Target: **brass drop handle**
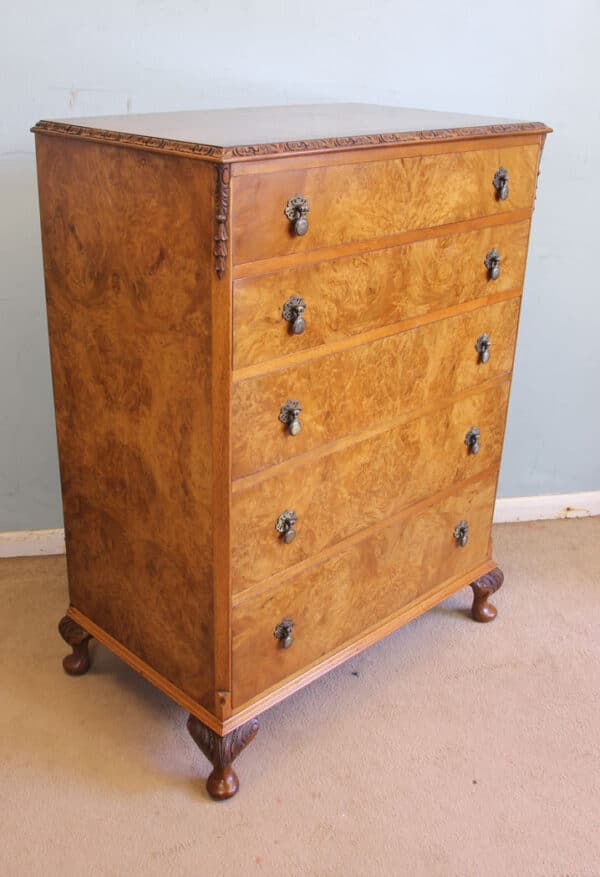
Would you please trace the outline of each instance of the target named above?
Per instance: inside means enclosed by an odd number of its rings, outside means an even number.
[[[285,404],[281,407],[278,420],[287,426],[290,435],[295,436],[301,431],[302,425],[299,419],[302,409],[300,402],[296,400],[287,400]]]
[[[288,200],[286,207],[284,211],[285,215],[292,225],[293,233],[299,236],[304,236],[307,232],[309,227],[307,217],[310,208],[307,199],[299,193]]]
[[[500,275],[500,268],[501,256],[496,248],[492,248],[486,255],[484,260],[484,264],[488,271],[488,278],[493,281],[497,280]]]
[[[281,646],[285,649],[290,648],[294,641],[294,637],[292,633],[295,626],[294,620],[290,617],[285,617],[276,625],[273,636],[280,641]]]
[[[468,535],[469,525],[466,520],[461,520],[456,526],[454,530],[453,535],[459,547],[463,547],[467,545],[468,539]]]
[[[501,166],[496,172],[493,179],[493,184],[496,191],[496,196],[497,200],[506,200],[509,196],[509,188],[508,184],[509,180],[509,174],[507,169]]]
[[[475,348],[479,354],[479,364],[485,364],[490,360],[491,341],[489,335],[486,333],[482,333],[477,339]]]
[[[297,522],[297,516],[295,510],[285,510],[278,518],[274,528],[280,533],[284,543],[289,544],[296,538],[296,531],[295,526]]]
[[[304,315],[307,306],[302,296],[292,295],[285,303],[282,310],[282,317],[289,322],[291,334],[299,335],[305,331],[306,325],[306,321]]]
[[[473,426],[466,434],[464,442],[468,449],[469,453],[474,455],[478,453],[480,449],[480,430],[477,426]]]

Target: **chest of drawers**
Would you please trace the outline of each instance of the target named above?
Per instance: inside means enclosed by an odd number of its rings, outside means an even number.
[[[546,125],[361,105],[322,106],[177,113],[37,123],[35,127],[47,304],[68,562],[69,609],[58,628],[73,651],[63,661],[66,672],[79,675],[90,668],[89,641],[95,637],[187,710],[189,731],[213,765],[207,788],[214,798],[232,797],[239,784],[231,763],[257,732],[259,713],[468,584],[473,585],[473,618],[488,622],[496,613],[488,599],[504,578],[492,559],[490,533],[509,392],[529,231]]]

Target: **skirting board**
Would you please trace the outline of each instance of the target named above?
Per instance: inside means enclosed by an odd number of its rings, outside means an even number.
[[[498,498],[495,505],[494,516],[494,523],[511,523],[523,521],[576,518],[600,515],[600,491],[590,491],[568,494],[556,494],[532,496]]]
[[[600,490],[579,493],[499,498],[496,502],[494,514],[494,523],[508,523],[539,520],[575,518],[600,515]],[[0,532],[0,558],[26,556],[65,554],[64,529],[52,529],[50,530],[29,530],[6,532]]]
[[[65,548],[64,529],[10,531],[0,532],[0,558],[13,557],[28,557],[42,555],[65,554]]]

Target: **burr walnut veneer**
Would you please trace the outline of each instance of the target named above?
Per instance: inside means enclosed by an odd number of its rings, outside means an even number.
[[[98,639],[187,710],[189,733],[214,765],[207,788],[215,799],[232,797],[239,785],[231,763],[256,734],[260,712],[469,583],[473,589],[472,617],[481,622],[495,617],[488,599],[503,581],[492,559],[490,535],[538,169],[547,127],[541,124],[361,105],[319,105],[40,122],[35,126],[48,317],[68,559],[69,609],[58,627],[72,650],[62,663],[73,676],[88,671],[90,638]]]

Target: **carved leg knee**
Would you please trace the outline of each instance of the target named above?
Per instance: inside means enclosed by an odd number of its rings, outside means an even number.
[[[474,596],[471,613],[474,620],[481,622],[488,622],[494,619],[497,613],[496,607],[488,602],[488,598],[500,588],[503,582],[504,578],[503,572],[497,567],[471,584],[473,590]]]
[[[232,766],[232,762],[253,739],[260,728],[257,719],[253,719],[230,733],[221,737],[195,717],[190,715],[187,722],[188,731],[198,746],[213,765],[213,769],[207,781],[207,789],[212,798],[219,800],[224,800],[233,796],[237,793],[239,786],[239,780]]]
[[[91,636],[79,625],[68,616],[64,616],[61,620],[58,627],[60,634],[67,644],[72,647],[72,653],[64,657],[63,662],[63,667],[66,673],[73,676],[82,675],[88,671],[90,666],[90,660],[88,647]]]

